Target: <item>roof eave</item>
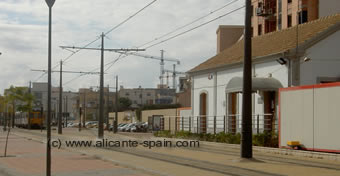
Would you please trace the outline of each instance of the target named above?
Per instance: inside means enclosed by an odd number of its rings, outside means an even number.
[[[241,61],[242,62],[238,62],[230,64],[226,64],[221,66],[209,68],[208,69],[204,69],[195,71],[191,71],[185,72],[190,76],[191,76],[208,73],[213,72],[222,71],[226,69],[233,68],[242,65],[243,62]],[[274,57],[277,56],[284,56],[287,52],[288,51],[283,51],[281,52],[275,53],[264,56],[261,56],[255,57],[252,59],[253,63],[258,63],[274,60]]]

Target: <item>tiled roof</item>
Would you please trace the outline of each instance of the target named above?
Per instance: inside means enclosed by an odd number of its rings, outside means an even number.
[[[274,32],[265,34],[261,36],[255,37],[252,38],[252,53],[253,59],[260,57],[283,52],[296,48],[296,40],[297,36],[296,31],[297,26],[295,26],[290,28],[279,31]],[[242,39],[231,47],[226,49],[217,55],[211,58],[197,66],[188,72],[191,73],[215,68],[243,62],[243,56],[244,40]],[[318,19],[298,26],[299,35],[299,45],[304,44],[307,40],[311,39],[316,36],[320,33],[325,31],[336,24],[340,23],[340,13],[334,15]]]

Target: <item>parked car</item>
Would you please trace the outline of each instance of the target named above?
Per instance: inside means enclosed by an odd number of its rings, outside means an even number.
[[[136,131],[136,123],[133,123],[129,124],[129,126],[125,128],[125,131],[128,132],[133,132],[133,130]]]
[[[75,128],[79,127],[79,123],[71,123],[73,124],[68,127],[71,127]]]
[[[137,125],[136,124],[132,124],[134,125],[130,126],[129,130],[128,128],[129,132],[137,132]]]
[[[85,127],[88,128],[93,128],[97,126],[98,122],[96,121],[89,121],[85,123]]]
[[[122,128],[123,133],[124,132],[129,132],[131,127],[135,124],[132,123],[130,123],[126,125]]]
[[[123,129],[129,124],[122,124],[118,126],[118,131],[123,131]]]

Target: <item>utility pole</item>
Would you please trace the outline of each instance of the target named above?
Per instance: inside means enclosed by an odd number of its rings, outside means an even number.
[[[82,109],[80,106],[79,111],[79,124],[78,128],[79,126],[78,131],[81,131],[81,119],[82,113]]]
[[[68,108],[68,96],[65,96],[65,110],[64,108],[65,112],[65,127],[67,127],[68,121],[68,115],[69,117]]]
[[[107,102],[106,100],[107,104],[106,102],[107,109],[107,113],[105,114],[107,114],[106,121],[106,125],[108,132],[109,130],[109,96],[110,98],[109,93],[110,93],[109,89],[110,89],[109,85],[107,85],[107,91],[108,89],[107,96]]]
[[[173,89],[176,89],[176,64],[173,64]]]
[[[31,107],[28,112],[28,128],[31,129]],[[31,80],[29,83],[29,94],[31,94]]]
[[[103,105],[104,97],[104,78],[104,33],[102,33],[101,38],[101,58],[100,75],[100,91],[99,102],[100,100],[99,107],[100,110],[99,115],[98,133],[98,138],[102,139],[104,134],[103,127],[103,115],[104,109]]]
[[[84,91],[83,100],[83,108],[84,112],[83,117],[83,128],[85,128],[86,118],[86,91]],[[80,123],[81,125],[81,120]]]
[[[49,23],[48,42],[48,99],[47,122],[47,139],[46,162],[46,176],[51,176],[51,148],[50,144],[51,138],[51,95],[51,54],[52,53],[51,50],[52,44],[51,46],[52,21],[52,6],[54,5],[55,1],[56,0],[45,0],[49,8]]]
[[[117,133],[118,129],[117,130],[118,126],[117,128],[118,124],[118,104],[119,106],[118,97],[118,76],[116,76],[116,88],[115,103],[116,101],[115,108],[115,116],[113,125],[113,129],[114,133]]]
[[[252,75],[251,71],[252,67],[252,54],[251,23],[251,11],[252,13],[251,4],[251,0],[246,0],[245,21],[245,25],[244,48],[244,62],[243,81],[243,85],[242,118],[242,124],[241,147],[241,158],[245,158],[249,159],[253,157],[252,146],[252,103],[251,105],[252,99],[251,95],[252,93]]]
[[[62,90],[63,92],[62,87],[62,66],[63,62],[61,60],[60,62],[60,80],[59,95],[59,106],[58,121],[58,134],[62,134],[62,101],[63,103],[62,94]]]
[[[104,110],[103,102],[104,100],[104,93],[103,95],[104,87],[104,51],[115,51],[113,52],[123,51],[127,52],[128,51],[145,51],[145,49],[104,49],[104,33],[102,33],[101,36],[101,48],[90,48],[78,47],[60,46],[61,48],[66,49],[80,49],[95,50],[99,50],[101,51],[100,72],[100,84],[99,109],[100,110],[99,115],[98,134],[98,138],[102,139],[104,135],[103,127],[103,123],[104,119],[103,120]]]

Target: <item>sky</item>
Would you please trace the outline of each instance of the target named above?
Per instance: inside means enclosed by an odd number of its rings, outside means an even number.
[[[44,0],[0,0],[0,61],[0,95],[7,88],[11,86],[28,86],[30,81],[35,82],[47,82],[47,74],[30,71],[34,69],[47,70],[48,48],[48,8]],[[147,42],[156,43],[200,25],[244,5],[244,0],[157,0],[138,14],[105,36],[104,45],[106,49],[121,48],[136,48]],[[82,47],[98,38],[102,32],[107,32],[153,1],[149,0],[56,0],[52,10],[52,64],[53,70],[58,70],[60,60],[64,60],[73,52],[60,48],[60,46],[71,46]],[[178,59],[182,62],[175,69],[182,72],[188,71],[216,54],[216,31],[219,25],[244,25],[244,8],[206,25],[167,41],[149,48],[140,53],[160,57],[160,50],[164,50],[164,57]],[[106,71],[104,78],[104,85],[114,86],[115,82],[114,76],[119,75],[119,84],[127,88],[135,88],[139,86],[146,88],[155,88],[159,83],[160,61],[134,56],[122,57]],[[69,71],[99,71],[100,63],[100,51],[81,50],[64,62],[63,69]],[[76,91],[80,88],[86,88],[99,85],[99,75],[91,75],[79,76],[79,74],[71,74],[63,73],[64,90]],[[208,14],[210,15],[176,32],[159,39],[159,37]],[[105,52],[105,63],[111,62],[118,58],[119,54],[112,52]],[[59,87],[59,73],[52,73],[52,86]],[[101,41],[99,40],[87,47],[97,48],[101,47]],[[172,69],[173,62],[165,62],[165,69]],[[233,1],[237,1],[213,13],[212,12]],[[173,80],[169,78],[170,85]]]

